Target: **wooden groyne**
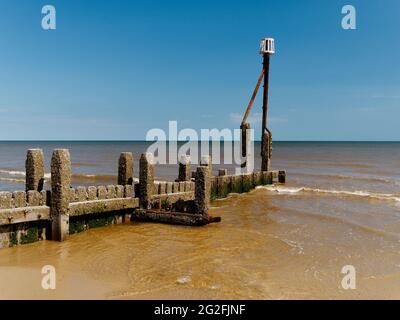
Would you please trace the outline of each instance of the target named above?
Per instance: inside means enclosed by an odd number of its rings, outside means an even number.
[[[44,157],[41,149],[29,149],[26,158],[26,191],[0,192],[0,248],[42,240],[65,241],[70,234],[84,231],[91,228],[113,224],[126,223],[134,221],[167,223],[197,226],[220,221],[220,217],[211,217],[208,213],[210,201],[224,197],[233,192],[238,193],[247,192],[259,185],[271,184],[275,181],[285,183],[285,171],[275,171],[256,172],[237,175],[227,175],[226,169],[219,170],[219,176],[212,176],[210,157],[205,157],[195,171],[191,171],[190,157],[186,157],[179,165],[178,178],[175,182],[154,181],[154,162],[152,153],[142,153],[139,163],[139,182],[135,183],[133,177],[133,154],[129,152],[122,152],[118,161],[118,177],[115,185],[83,186],[71,187],[71,164],[69,151],[65,149],[57,149],[53,151],[51,162],[51,190],[44,190]]]

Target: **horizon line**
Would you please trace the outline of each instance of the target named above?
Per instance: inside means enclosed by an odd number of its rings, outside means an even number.
[[[83,140],[71,139],[47,140],[41,139],[37,139],[27,140],[19,139],[13,140],[0,140],[0,144],[2,142],[146,142],[150,143],[157,142],[190,142],[189,140],[141,140],[137,139],[129,140],[117,140],[111,139],[97,140],[81,139]],[[273,142],[297,142],[301,143],[314,142],[326,142],[324,143],[332,142],[355,143],[353,142],[364,143],[378,142],[385,143],[396,143],[400,142],[400,140],[273,140]],[[191,140],[191,142],[236,142],[240,142],[240,140],[225,140]],[[255,142],[261,142],[261,140],[252,140]]]

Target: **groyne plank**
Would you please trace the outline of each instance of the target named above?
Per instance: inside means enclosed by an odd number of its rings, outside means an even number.
[[[130,219],[134,221],[145,222],[154,222],[159,223],[174,224],[190,226],[202,226],[207,224],[221,221],[221,217],[213,217],[207,214],[199,214],[168,212],[160,212],[149,210],[138,209],[134,211]]]
[[[154,195],[152,199],[152,202],[159,200],[167,200],[171,203],[174,203],[178,201],[179,200],[183,200],[185,201],[194,199],[194,191],[189,191],[187,192],[180,192],[174,193],[162,194]]]
[[[115,199],[96,200],[80,202],[70,203],[69,208],[69,216],[75,216],[92,214],[94,215],[100,213],[129,209],[133,209],[139,206],[139,198],[113,198]]]
[[[7,225],[28,222],[33,221],[44,220],[48,220],[50,217],[50,207],[46,206],[33,206],[29,207],[14,208],[6,209],[0,209],[0,225]]]

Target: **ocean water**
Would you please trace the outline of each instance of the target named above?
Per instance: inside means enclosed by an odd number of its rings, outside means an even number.
[[[45,180],[47,188],[50,188],[50,162],[53,149],[58,148],[65,148],[70,150],[72,169],[72,182],[74,186],[79,185],[104,184],[116,183],[116,178],[118,167],[118,159],[120,152],[129,151],[134,153],[134,175],[138,177],[139,161],[141,153],[146,152],[151,144],[151,142],[90,142],[0,142],[0,190],[7,191],[21,190],[24,189],[25,177],[25,160],[27,148],[39,148],[43,149],[45,160]],[[213,166],[215,175],[219,168],[227,168],[230,173],[234,173],[236,168],[240,168],[240,162],[235,164],[233,151],[235,146],[240,153],[239,143],[235,142],[234,144],[230,143],[231,149],[230,156],[224,156],[224,143],[218,143],[220,151],[217,150],[213,152],[212,143],[208,144],[209,151],[204,154],[218,154],[223,162],[221,165],[217,164]],[[174,164],[158,164],[155,171],[156,179],[160,179],[172,181],[176,179],[178,174],[177,157]],[[198,147],[197,155],[193,157],[193,171],[200,160],[201,143],[194,142],[189,144],[192,147]],[[255,166],[260,167],[260,157],[256,154],[255,161]],[[183,146],[184,142],[178,142],[177,149]],[[257,142],[255,148],[260,148]],[[169,160],[168,153],[165,159]]]
[[[199,228],[137,223],[93,229],[73,236],[67,241],[62,243],[46,241],[0,250],[0,279],[10,290],[0,293],[0,298],[133,298],[189,298],[198,299],[221,298],[277,299],[354,298],[400,298],[400,143],[350,142],[275,142],[273,148],[272,169],[285,169],[287,173],[287,184],[261,187],[247,194],[233,195],[226,199],[213,202],[210,214],[222,216],[222,222]],[[13,190],[24,189],[24,161],[26,148],[39,147],[44,149],[48,173],[52,148],[70,148],[75,184],[96,184],[115,183],[118,156],[121,151],[132,151],[135,155],[135,174],[137,174],[139,153],[146,151],[148,144],[140,142],[1,142],[0,147],[0,190]],[[57,281],[59,290],[52,292],[40,290],[40,267],[45,264],[53,264],[61,276]],[[344,290],[341,283],[343,277],[342,268],[347,265],[355,266],[356,274],[356,290]],[[177,176],[177,165],[156,166],[156,178],[172,180]],[[260,167],[259,144],[255,144],[255,167]],[[235,165],[213,165],[215,173],[221,166],[233,172]],[[21,291],[23,281],[26,289]]]

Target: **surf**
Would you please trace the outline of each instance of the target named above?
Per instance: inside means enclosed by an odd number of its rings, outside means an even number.
[[[265,189],[269,191],[284,194],[298,194],[300,193],[305,194],[309,193],[316,194],[330,194],[335,195],[350,196],[368,198],[374,199],[391,201],[400,202],[400,197],[394,194],[380,193],[375,193],[362,190],[347,190],[325,189],[305,187],[290,187],[284,186],[272,185],[270,186],[262,186],[259,188]]]

